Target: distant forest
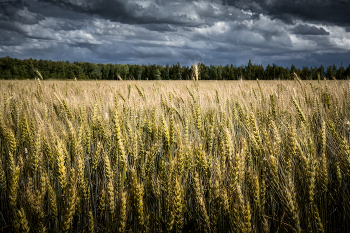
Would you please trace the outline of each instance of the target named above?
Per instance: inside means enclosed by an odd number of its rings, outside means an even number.
[[[58,61],[29,59],[23,60],[8,57],[0,58],[0,79],[33,79],[38,76],[36,70],[42,74],[43,79],[67,79],[116,80],[120,79],[127,80],[188,80],[192,79],[193,66],[181,66],[180,63],[164,66],[152,64],[144,65],[114,64],[98,64],[87,62],[80,62]],[[294,79],[293,75],[294,71],[302,80],[332,79],[335,78],[339,80],[350,78],[350,64],[346,69],[341,65],[338,69],[335,65],[326,67],[322,66],[318,67],[305,67],[298,69],[293,65],[289,68],[276,65],[277,64],[267,65],[264,69],[263,65],[252,64],[250,60],[247,65],[238,66],[230,65],[222,66],[212,65],[208,66],[199,62],[199,79],[204,80],[237,80],[241,79],[248,80],[285,80]]]

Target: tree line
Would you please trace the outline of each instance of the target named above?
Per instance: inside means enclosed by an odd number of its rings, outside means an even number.
[[[193,76],[193,66],[181,66],[180,63],[164,66],[153,64],[144,65],[126,64],[103,64],[101,63],[97,64],[89,62],[79,62],[59,61],[28,59],[22,60],[8,57],[4,57],[0,59],[0,79],[33,79],[38,76],[36,71],[39,71],[44,79],[71,79],[114,80],[122,79],[125,80],[191,80]],[[274,64],[268,65],[264,68],[262,64],[254,64],[249,60],[248,64],[244,66],[240,66],[228,65],[224,66],[220,65],[212,65],[208,66],[202,63],[198,63],[199,73],[198,79],[203,80],[254,80],[258,79],[263,80],[287,80],[294,79],[293,73],[296,73],[302,80],[316,80],[325,78],[330,79],[335,78],[339,80],[350,78],[350,65],[346,68],[342,66],[338,68],[334,65],[326,67],[322,66],[309,68],[305,66],[301,69],[297,68],[293,65],[290,67],[284,67]]]

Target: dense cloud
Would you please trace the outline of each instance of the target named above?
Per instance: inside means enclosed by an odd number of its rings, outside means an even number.
[[[319,28],[314,26],[299,24],[293,29],[292,28],[292,32],[296,34],[309,35],[329,35],[330,33],[325,30],[325,29],[321,27]]]
[[[350,26],[350,15],[346,12],[350,12],[350,0],[304,0],[300,1],[280,0],[257,0],[253,1],[249,0],[226,0],[225,2],[230,5],[254,12],[267,14],[273,18],[278,18],[289,24],[293,24],[295,20],[300,20],[308,22],[344,26]]]
[[[144,63],[171,64],[179,62],[185,66],[198,61],[210,64],[246,64],[249,59],[254,63],[264,64],[273,63],[289,66],[293,63],[299,66],[327,64],[346,62],[346,57],[350,51],[350,14],[350,3],[346,1],[329,1],[307,0],[303,1],[269,0],[246,1],[198,0],[177,0],[173,1],[159,0],[44,0],[0,1],[0,56],[60,60],[123,63]]]

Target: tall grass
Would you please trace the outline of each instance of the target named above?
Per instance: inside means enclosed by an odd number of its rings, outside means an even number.
[[[350,163],[350,83],[346,81],[321,81],[317,82],[295,81],[199,82],[195,79],[187,82],[139,82],[15,81],[0,81],[0,232],[146,232],[348,232],[350,228],[350,196],[349,189]]]

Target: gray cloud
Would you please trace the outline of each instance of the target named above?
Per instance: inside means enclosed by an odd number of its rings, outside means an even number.
[[[25,24],[36,24],[42,20],[44,19],[44,17],[40,15],[31,12],[27,9],[26,5],[19,1],[6,1],[4,2],[0,2],[0,20],[5,21],[14,21]]]
[[[328,24],[334,24],[340,26],[350,26],[350,15],[345,13],[350,11],[350,2],[347,0],[305,0],[301,1],[279,0],[250,0],[246,1],[242,0],[226,0],[225,2],[231,5],[239,7],[243,9],[250,10],[254,12],[267,14],[271,16],[282,20],[287,23],[292,24],[296,20],[300,20],[314,22],[318,22]]]
[[[320,28],[313,26],[312,26],[305,24],[299,24],[293,28],[292,31],[294,34],[311,35],[328,35],[331,34],[324,29],[325,28],[320,27]]]
[[[21,45],[26,39],[25,37],[17,34],[16,32],[4,30],[0,30],[0,39],[1,37],[0,47],[1,45],[6,46],[12,46]]]
[[[349,15],[346,13],[349,8],[345,1],[320,1],[314,0],[296,1],[276,0],[238,0],[234,1],[210,0],[176,0],[172,1],[160,0],[42,0],[18,0],[16,1],[0,1],[0,56],[60,60],[143,64],[154,63],[160,64],[173,63],[189,64],[198,61],[210,64],[224,64],[231,63],[239,65],[252,59],[253,63],[291,65],[291,63],[307,65],[326,61],[329,53],[330,63],[340,60],[334,55],[344,58],[350,51]],[[325,14],[328,9],[329,15]]]
[[[247,15],[242,13],[241,9],[235,8],[228,8],[223,5],[221,0],[216,0],[206,1],[201,0],[197,1],[193,0],[184,0],[166,1],[158,0],[154,1],[150,0],[141,1],[133,0],[126,1],[122,0],[116,0],[112,1],[108,0],[83,0],[79,1],[75,0],[42,0],[40,1],[55,5],[74,12],[84,13],[92,15],[97,15],[101,17],[115,22],[119,22],[129,24],[151,25],[160,24],[165,24],[192,27],[196,27],[206,25],[211,25],[217,21],[220,20],[228,21],[250,19],[258,16],[256,15]]]
[[[177,28],[172,26],[168,24],[147,24],[143,26],[145,28],[149,30],[161,32],[166,32],[173,31],[171,32],[177,31]]]

